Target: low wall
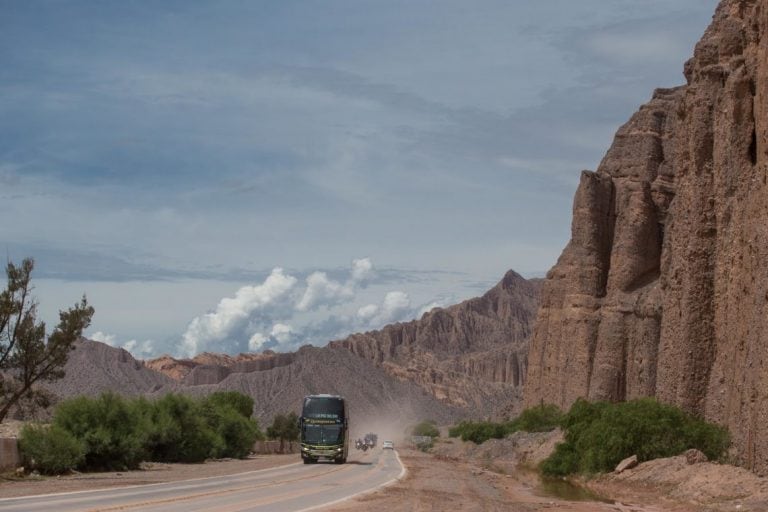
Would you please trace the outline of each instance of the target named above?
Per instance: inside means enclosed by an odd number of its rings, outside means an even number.
[[[295,441],[291,442],[285,441],[281,450],[279,440],[270,440],[268,441],[256,441],[253,448],[253,452],[257,454],[287,454],[298,453],[300,444]]]
[[[16,438],[0,438],[0,471],[8,471],[17,468],[21,463],[17,440]]]

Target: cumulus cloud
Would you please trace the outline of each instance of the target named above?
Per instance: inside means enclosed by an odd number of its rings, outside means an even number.
[[[279,323],[273,325],[270,334],[266,335],[260,332],[254,333],[249,340],[248,346],[250,351],[258,351],[277,346],[283,347],[290,346],[294,331],[290,325]]]
[[[349,279],[344,283],[330,279],[325,272],[314,272],[306,278],[306,287],[304,293],[296,306],[297,311],[310,311],[323,306],[329,307],[350,301],[355,297],[356,291],[359,287],[365,286],[366,282],[374,275],[374,269],[372,261],[368,258],[353,260]]]
[[[351,286],[342,284],[329,278],[325,272],[315,272],[306,278],[306,287],[305,292],[296,306],[297,311],[307,311],[315,309],[321,306],[331,306],[346,301],[351,300],[354,296],[354,290]]]
[[[129,352],[135,357],[141,359],[151,357],[155,355],[156,349],[154,341],[150,340],[139,341],[134,339],[121,343],[117,340],[117,336],[113,334],[108,334],[98,330],[87,337],[92,340],[101,342],[116,348],[122,348]]]
[[[354,259],[345,276],[338,277],[338,273],[317,271],[310,273],[302,283],[295,277],[286,273],[280,268],[275,268],[262,284],[241,287],[234,296],[221,299],[214,311],[199,316],[190,322],[177,349],[181,355],[192,356],[204,350],[230,353],[271,349],[282,351],[294,350],[307,343],[323,345],[329,341],[362,330],[377,329],[389,323],[411,320],[439,303],[413,305],[410,296],[402,290],[387,291],[377,303],[353,305],[359,298],[358,292],[367,286],[376,275],[373,263],[369,258]],[[133,350],[144,350],[139,343],[132,345]]]
[[[269,315],[270,309],[284,307],[297,281],[295,277],[285,274],[282,268],[275,268],[262,284],[254,286],[245,286],[240,288],[233,297],[224,297],[219,303],[215,311],[199,316],[192,320],[182,338],[180,350],[185,355],[192,356],[200,352],[202,348],[214,342],[226,341],[243,328],[254,321],[254,317]]]

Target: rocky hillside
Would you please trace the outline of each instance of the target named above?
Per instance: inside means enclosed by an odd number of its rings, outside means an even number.
[[[65,368],[66,376],[49,388],[60,400],[79,395],[94,396],[107,391],[130,395],[158,396],[170,392],[176,392],[200,395],[222,390],[237,390],[252,396],[255,402],[254,413],[263,425],[268,424],[275,414],[299,410],[303,396],[315,393],[334,393],[346,396],[356,425],[368,420],[374,425],[383,418],[393,425],[406,425],[424,419],[451,422],[465,416],[467,412],[442,403],[413,384],[395,379],[369,362],[343,349],[305,347],[294,353],[286,354],[269,353],[234,356],[201,354],[194,362],[163,357],[151,363],[156,366],[164,364],[171,374],[182,368],[191,368],[175,379],[134,358],[126,351],[96,341],[79,341]]]
[[[619,400],[652,394],[729,427],[741,462],[757,472],[768,473],[768,273],[765,269],[768,253],[768,0],[723,0],[684,71],[688,85],[659,91],[621,128],[597,172],[583,172],[574,202],[571,240],[545,281],[529,358],[525,403],[551,402],[566,408],[578,397]]]
[[[329,346],[344,348],[382,368],[400,380],[413,382],[444,402],[473,410],[482,415],[509,414],[518,408],[522,386],[526,375],[528,343],[537,310],[540,280],[527,280],[510,270],[499,283],[484,295],[447,308],[436,308],[414,321],[389,325],[380,330],[352,335],[343,340],[331,342]]]

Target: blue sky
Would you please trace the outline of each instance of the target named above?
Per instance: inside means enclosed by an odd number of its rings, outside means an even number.
[[[715,0],[369,1],[18,1],[0,0],[0,216],[0,242],[12,259],[35,256],[37,292],[43,316],[53,322],[57,311],[86,292],[97,310],[89,335],[129,348],[139,356],[273,348],[283,350],[414,317],[432,304],[446,305],[483,292],[512,267],[527,276],[543,275],[554,262],[568,239],[573,194],[581,169],[595,169],[617,129],[656,88],[683,83],[682,67],[715,11]]]

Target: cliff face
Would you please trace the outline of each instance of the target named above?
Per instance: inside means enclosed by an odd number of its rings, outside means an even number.
[[[539,281],[529,281],[510,270],[496,286],[484,295],[447,308],[437,308],[427,313],[419,320],[389,325],[378,331],[354,334],[343,340],[330,342],[329,347],[344,348],[384,369],[391,375],[417,384],[434,396],[445,402],[487,414],[500,412],[508,413],[516,408],[526,372],[528,344],[538,303]]]
[[[729,427],[742,462],[755,471],[768,473],[768,274],[768,104],[768,0],[723,0],[691,60],[685,65],[686,86],[659,91],[621,128],[596,173],[584,171],[574,200],[572,238],[545,282],[530,353],[525,399],[529,406],[543,401],[567,407],[578,397],[617,400],[653,395]]]

